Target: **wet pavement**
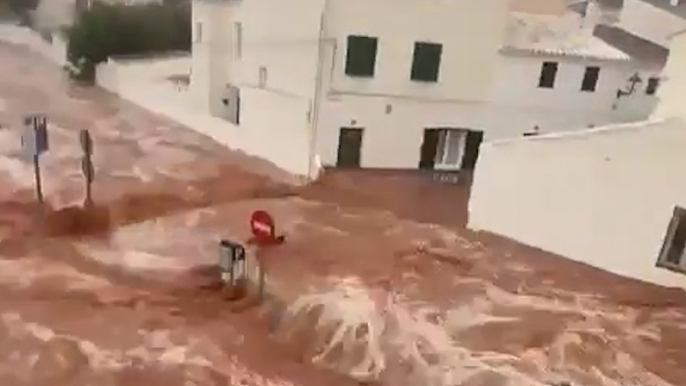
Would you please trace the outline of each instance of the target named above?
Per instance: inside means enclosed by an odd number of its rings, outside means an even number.
[[[464,186],[441,185],[415,174],[332,172],[310,187],[293,187],[290,176],[267,163],[221,147],[209,139],[97,89],[71,86],[57,69],[19,48],[0,44],[0,73],[13,75],[0,78],[0,216],[0,382],[4,385],[248,385],[354,385],[359,383],[337,373],[362,374],[358,363],[375,363],[373,382],[385,385],[538,386],[563,381],[586,386],[679,386],[684,380],[686,299],[683,292],[628,280],[491,235],[465,231],[467,190]],[[286,338],[258,308],[236,313],[220,293],[211,289],[217,242],[222,236],[245,241],[249,236],[247,217],[256,208],[273,213],[287,243],[261,252],[271,286],[286,303],[298,302],[306,294],[321,311],[319,326],[305,321],[289,328],[295,332]],[[25,112],[46,112],[50,119],[51,151],[42,158],[47,205],[39,210],[32,199],[32,166],[20,159],[18,123]],[[95,208],[84,210],[77,130],[89,127],[95,140]],[[345,324],[366,326],[361,333],[356,328],[348,350],[323,349],[327,341],[343,336],[330,333]]]

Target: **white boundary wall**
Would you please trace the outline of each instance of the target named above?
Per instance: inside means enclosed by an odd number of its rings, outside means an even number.
[[[469,207],[469,228],[491,231],[540,248],[619,274],[664,285],[686,287],[686,276],[654,267],[675,205],[686,206],[686,179],[681,178],[686,162],[686,124],[680,119],[660,122],[619,125],[587,131],[497,142],[483,145],[475,174]]]
[[[168,80],[168,76],[189,74],[192,59],[188,56],[126,60],[112,59],[97,66],[96,81],[98,85],[120,96],[156,113],[166,116],[233,149],[241,150],[250,155],[260,157],[297,176],[307,176],[309,172],[309,102],[302,99],[265,89],[241,87],[241,116],[240,125],[235,125],[221,118],[210,116],[195,105],[191,93]]]

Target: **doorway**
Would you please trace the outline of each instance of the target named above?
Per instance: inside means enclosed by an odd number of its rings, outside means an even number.
[[[446,170],[473,170],[476,164],[480,145],[483,139],[483,132],[474,130],[447,128],[431,128],[424,130],[423,140],[420,152],[420,157],[419,168],[433,170],[433,169]]]
[[[363,134],[363,129],[359,128],[340,128],[337,161],[337,167],[348,168],[360,168],[361,150]]]

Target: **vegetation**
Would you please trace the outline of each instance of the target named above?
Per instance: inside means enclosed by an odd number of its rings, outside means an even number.
[[[95,66],[113,55],[140,55],[158,52],[170,51],[189,50],[191,45],[191,18],[189,2],[167,2],[160,4],[131,5],[106,4],[96,2],[91,8],[80,13],[74,25],[68,32],[68,58],[71,74],[78,79],[93,80]]]

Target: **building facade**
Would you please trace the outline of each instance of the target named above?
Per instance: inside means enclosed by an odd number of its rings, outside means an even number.
[[[593,34],[597,23],[590,11],[583,16],[555,7],[541,10],[537,15],[512,13],[508,0],[459,1],[421,0],[304,0],[280,2],[273,0],[234,1],[200,0],[193,3],[193,62],[191,88],[197,108],[245,129],[246,135],[258,135],[264,144],[259,154],[282,152],[282,159],[293,153],[305,155],[309,175],[322,166],[404,169],[437,169],[451,171],[474,168],[480,142],[532,134],[580,129],[615,122],[625,122],[647,118],[654,104],[654,92],[644,93],[640,83],[657,76],[662,68],[648,66]],[[278,147],[273,142],[276,134],[282,134]]]
[[[686,194],[686,183],[677,176],[686,161],[686,110],[683,103],[686,87],[682,70],[686,64],[686,38],[678,35],[672,40],[670,54],[665,68],[664,85],[657,91],[659,102],[654,114],[649,121],[607,126],[588,130],[501,141],[484,145],[475,174],[469,206],[469,228],[491,231],[543,249],[623,275],[664,285],[686,287]]]

